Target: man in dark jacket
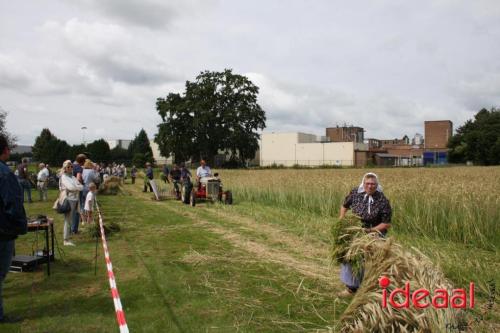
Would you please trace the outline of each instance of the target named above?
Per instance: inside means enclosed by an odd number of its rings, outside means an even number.
[[[143,192],[147,192],[147,189],[149,185],[150,192],[154,192],[153,191],[150,181],[151,180],[154,178],[154,172],[152,168],[151,163],[147,162],[146,165],[145,176],[144,181],[144,185]]]
[[[29,179],[28,164],[28,160],[27,158],[23,158],[21,163],[18,167],[17,169],[18,173],[18,180],[22,188],[26,194],[27,195],[28,203],[32,203],[31,192],[31,184]]]
[[[181,171],[177,165],[178,164],[174,164],[172,170],[170,170],[170,174],[169,175],[173,184],[177,199],[180,199],[180,190],[179,185],[181,181]]]
[[[23,205],[24,198],[23,191],[16,177],[5,163],[8,159],[10,155],[9,143],[6,137],[0,133],[0,322],[8,321],[3,312],[2,288],[3,282],[10,268],[14,247],[14,241],[18,235],[27,233],[27,223],[26,214]]]

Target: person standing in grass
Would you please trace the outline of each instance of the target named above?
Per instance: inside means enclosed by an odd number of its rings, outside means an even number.
[[[26,195],[27,195],[28,203],[32,203],[31,192],[31,184],[29,178],[28,165],[28,161],[26,158],[22,158],[22,163],[18,166],[17,170],[17,174],[18,180]]]
[[[154,172],[152,168],[151,163],[147,162],[146,165],[145,175],[144,180],[144,185],[143,192],[147,192],[147,189],[149,185],[150,192],[153,192],[152,185],[151,187],[150,180],[153,180],[154,176]]]
[[[191,179],[192,176],[190,171],[189,170],[185,165],[185,163],[181,163],[181,172],[180,176],[181,183],[190,183]]]
[[[81,216],[83,216],[83,207],[85,199],[82,192],[78,192],[78,198],[79,202],[78,209],[74,211],[72,224],[71,229],[71,233],[77,234],[80,220]],[[78,154],[73,165],[73,169],[72,173],[78,182],[83,185],[83,166],[87,158],[85,154]]]
[[[380,183],[376,174],[370,172],[364,175],[361,183],[359,187],[355,188],[348,194],[343,203],[340,210],[340,219],[344,218],[347,211],[351,209],[354,214],[360,217],[366,232],[377,232],[384,238],[390,226],[392,213],[392,209],[388,200],[383,193]],[[362,273],[358,276],[353,275],[352,267],[348,264],[341,264],[341,270],[340,275],[342,282],[346,285],[346,289],[340,296],[347,296],[356,292],[360,285],[363,277]]]
[[[132,184],[135,184],[135,180],[137,175],[137,169],[135,165],[133,165],[131,169],[130,173]]]
[[[16,177],[5,163],[10,158],[10,148],[6,135],[0,134],[0,323],[9,322],[11,318],[4,316],[2,289],[3,282],[9,270],[14,250],[14,242],[18,235],[26,234],[27,230],[27,220],[25,211],[23,206],[24,196],[23,190],[20,185]]]
[[[165,183],[170,183],[169,179],[169,175],[170,171],[167,165],[168,164],[164,164],[163,168],[162,169],[162,173],[161,178],[164,182]]]
[[[64,220],[63,237],[65,246],[74,246],[75,244],[70,241],[70,230],[74,215],[78,213],[79,197],[83,187],[77,179],[73,174],[73,165],[70,160],[66,160],[63,164],[60,174],[59,188],[63,195],[65,195],[70,204],[71,210],[64,214]]]
[[[84,198],[84,204],[83,204],[85,207],[85,201],[87,194],[89,191],[89,185],[92,183],[95,187],[96,185],[95,184],[99,182],[99,177],[98,173],[94,170],[94,164],[90,159],[86,159],[83,166],[82,178],[83,182],[83,188],[82,195]],[[85,221],[85,211],[83,210],[84,211],[82,221]]]
[[[40,201],[47,201],[48,179],[49,181],[49,171],[46,167],[44,163],[40,163],[39,166],[40,171],[38,172],[37,177],[37,186],[39,193]]]
[[[171,180],[174,187],[174,190],[178,199],[180,198],[180,190],[179,185],[181,181],[181,171],[178,166],[177,164],[174,164],[171,171],[169,175]]]
[[[124,163],[122,163],[121,166],[121,168],[123,172],[123,181],[124,183],[127,178],[127,169]]]
[[[97,188],[95,184],[94,183],[90,183],[88,187],[88,192],[86,195],[85,205],[84,207],[85,215],[85,220],[87,224],[91,224],[93,221],[93,208],[95,200],[95,195]]]

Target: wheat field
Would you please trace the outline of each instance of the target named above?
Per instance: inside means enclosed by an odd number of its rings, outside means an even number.
[[[351,189],[358,186],[364,173],[370,171],[377,173],[385,194],[390,201],[393,209],[393,226],[398,232],[450,241],[463,244],[469,244],[486,249],[492,249],[500,245],[500,234],[497,228],[497,223],[500,219],[500,167],[454,167],[449,168],[367,169],[307,169],[297,170],[293,169],[271,170],[223,170],[222,175],[224,185],[233,190],[238,200],[263,203],[315,214],[324,217],[336,217],[343,199]]]

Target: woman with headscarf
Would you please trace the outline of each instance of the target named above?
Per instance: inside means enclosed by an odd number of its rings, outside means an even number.
[[[383,238],[390,227],[392,211],[389,201],[385,196],[376,174],[370,172],[364,175],[361,183],[359,187],[355,188],[348,194],[343,203],[340,210],[340,219],[344,218],[347,211],[351,209],[354,214],[360,217],[366,232],[378,232]],[[350,264],[342,264],[340,275],[342,282],[346,285],[346,289],[340,296],[346,296],[355,292],[359,287],[363,277],[361,272],[361,276],[354,276]]]
[[[66,160],[63,164],[60,174],[59,187],[62,197],[66,197],[70,204],[71,210],[64,214],[64,224],[63,233],[64,245],[68,246],[74,246],[75,244],[70,241],[70,231],[72,222],[72,218],[77,212],[79,201],[79,194],[84,188],[73,174],[73,165],[70,160]]]

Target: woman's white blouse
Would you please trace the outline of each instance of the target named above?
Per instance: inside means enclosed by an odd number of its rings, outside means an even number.
[[[83,185],[80,184],[76,178],[77,177],[66,175],[68,174],[63,174],[61,178],[60,187],[60,191],[66,190],[67,192],[67,196],[68,200],[74,201],[78,201],[79,199],[79,192],[83,190]]]

